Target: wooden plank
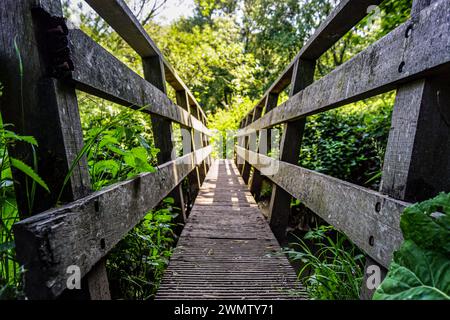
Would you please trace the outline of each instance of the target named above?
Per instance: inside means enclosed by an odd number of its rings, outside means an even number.
[[[292,196],[287,192],[273,183],[269,212],[269,219],[271,228],[278,240],[283,244],[286,240],[286,232],[291,211],[291,204]],[[290,122],[286,124],[284,130],[280,146],[280,160],[292,164],[298,164],[301,145],[306,122],[306,117],[294,122]],[[294,95],[309,85],[314,81],[315,61],[303,60],[298,60],[294,67],[290,96]]]
[[[337,107],[394,89],[399,85],[421,77],[428,76],[448,70],[450,62],[450,56],[448,31],[450,27],[450,18],[447,14],[450,10],[450,1],[439,1],[422,11],[414,21],[412,34],[406,38],[412,22],[407,22],[329,74],[305,89],[277,108],[266,114],[260,119],[238,133],[238,136],[248,134],[253,131],[296,119]]]
[[[205,115],[192,94],[173,68],[170,64],[164,57],[159,49],[123,0],[85,0],[114,30],[143,58],[158,56],[162,59],[166,79],[171,86],[177,91],[183,90],[186,91],[189,97],[199,108],[203,116]]]
[[[409,203],[394,199],[380,193],[291,164],[273,159],[264,155],[249,151],[248,161],[259,170],[266,170],[273,167],[273,172],[267,177],[294,197],[300,200],[310,209],[326,221],[348,236],[355,244],[380,264],[389,267],[393,251],[399,247],[403,240],[399,225],[400,215],[404,209]],[[238,156],[245,157],[245,152],[243,148],[237,147]]]
[[[200,163],[212,152],[210,146],[158,167],[157,172],[141,174],[137,178],[116,184],[69,204],[40,214],[21,221],[14,225],[18,258],[28,271],[25,275],[30,291],[30,299],[48,299],[59,295],[65,287],[68,275],[66,271],[67,267],[73,265],[79,266],[83,276],[101,259],[154,207],[159,203]]]
[[[75,29],[69,31],[69,46],[72,52],[72,59],[76,68],[72,73],[73,80],[78,89],[100,97],[134,109],[141,109],[145,106],[144,111],[162,117],[167,118],[175,122],[202,132],[207,135],[211,135],[210,130],[205,127],[203,123],[175,104],[160,90],[138,75],[86,35],[80,30]]]
[[[280,248],[266,221],[259,211],[254,200],[231,160],[217,160],[212,166],[198,196],[196,204],[190,215],[189,220],[181,236],[156,296],[156,300],[177,299],[269,299],[306,299],[306,293],[297,280],[296,275],[285,256],[279,254]],[[209,203],[199,206],[199,202]],[[216,201],[223,205],[215,206]],[[235,189],[238,185],[242,189]]]
[[[251,179],[249,188],[251,192],[257,201],[261,200],[260,199],[260,195],[262,186],[263,178],[260,173],[257,169],[253,168],[253,173]],[[254,151],[258,152],[261,149],[262,154],[267,154],[267,147],[268,135],[267,137],[268,130],[262,130],[257,133],[257,138],[260,140]],[[276,101],[275,99],[269,100],[269,97],[266,104],[264,108],[257,108],[254,120],[261,118],[263,111],[268,108],[268,103],[270,102],[276,106],[278,99],[278,95]]]
[[[263,129],[258,132],[260,140],[258,153],[259,152],[268,156],[272,146],[271,147],[272,138],[271,131],[267,129]],[[254,173],[252,179],[252,183],[250,189],[253,195],[259,202],[260,196],[262,185],[264,179],[259,170],[254,167]],[[279,94],[271,93],[267,96],[264,108],[266,113],[274,109],[278,104]]]

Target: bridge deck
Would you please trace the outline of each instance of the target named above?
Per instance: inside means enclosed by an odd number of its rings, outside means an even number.
[[[155,299],[305,299],[305,293],[296,280],[296,274],[285,256],[279,254],[280,247],[233,162],[226,160],[218,160],[212,166],[204,183],[176,248]]]

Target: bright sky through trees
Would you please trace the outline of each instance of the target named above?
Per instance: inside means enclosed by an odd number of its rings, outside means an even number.
[[[169,24],[175,20],[182,16],[187,17],[192,16],[194,8],[194,0],[168,0],[167,2],[161,10],[159,15],[156,18],[157,21],[163,24]]]

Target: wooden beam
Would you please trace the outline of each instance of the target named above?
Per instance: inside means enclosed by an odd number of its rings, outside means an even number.
[[[385,157],[381,187],[380,191],[393,197],[411,202],[417,202],[432,198],[442,191],[450,192],[450,151],[448,147],[450,143],[450,80],[448,76],[423,79],[403,86],[398,91],[392,119],[391,129]]]
[[[267,155],[269,155],[271,148],[271,143],[272,137],[270,129],[264,129],[259,131],[258,132],[259,140],[259,144],[257,152]],[[260,171],[254,168],[254,172],[252,177],[252,181],[250,186],[250,190],[257,201],[259,201],[261,192],[262,185],[264,178],[261,174]],[[266,98],[264,108],[264,112],[269,112],[273,109],[278,105],[279,93],[269,93]],[[255,121],[261,118],[262,114],[255,120]]]
[[[248,163],[244,162],[242,170],[242,177],[246,186],[249,182],[251,171],[251,167]],[[250,136],[246,143],[246,148],[251,150],[256,151],[257,135],[257,133],[250,135]],[[256,121],[255,120],[255,119],[260,117],[263,110],[259,108],[255,108],[252,114],[248,116],[250,122]]]
[[[66,271],[68,266],[75,265],[79,266],[83,276],[101,259],[153,208],[158,204],[200,163],[211,153],[211,147],[207,147],[158,167],[156,172],[142,174],[133,179],[113,185],[67,205],[51,210],[21,221],[14,226],[18,259],[27,271],[25,275],[31,299],[48,299],[58,296],[65,287],[68,275]]]
[[[74,87],[53,79],[48,75],[47,66],[40,57],[46,45],[43,34],[45,26],[38,26],[40,32],[35,33],[34,23],[40,23],[33,19],[31,8],[36,5],[36,1],[16,1],[9,0],[0,2],[0,80],[3,85],[3,95],[0,99],[3,123],[15,124],[13,129],[17,134],[34,136],[40,147],[35,148],[39,173],[50,189],[50,194],[41,187],[36,188],[35,200],[32,206],[28,202],[28,195],[32,190],[26,188],[27,183],[31,186],[31,180],[22,173],[13,169],[15,189],[20,216],[24,218],[47,209],[56,205],[58,196],[63,186],[63,182],[83,143],[77,101]],[[62,195],[61,201],[72,201],[87,194],[90,190],[90,182],[85,157],[75,167]],[[10,155],[27,163],[30,167],[34,167],[33,149],[25,143],[17,143],[9,148]],[[61,8],[59,2],[49,3],[43,0],[56,15]],[[51,123],[43,130],[42,123]],[[23,70],[23,76],[19,73],[21,63]]]
[[[269,223],[276,237],[282,244],[286,239],[286,232],[288,225],[291,209],[291,204],[292,196],[286,191],[274,184],[272,188],[272,192],[269,211]],[[290,122],[285,125],[280,147],[280,160],[289,163],[296,165],[298,164],[301,145],[306,122],[306,118],[302,118],[294,122]],[[311,84],[314,80],[314,74],[316,62],[307,60],[298,60],[294,67],[290,96],[294,95]]]
[[[199,120],[192,116],[185,110],[175,104],[166,96],[162,90],[156,87],[141,77],[130,69],[80,30],[75,29],[70,31],[69,36],[69,46],[72,52],[72,59],[76,68],[72,73],[72,78],[77,88],[81,90],[100,97],[134,109],[141,109],[145,107],[143,111],[162,117],[166,118],[185,126],[190,127],[202,132],[207,135],[211,135],[210,130],[205,127]],[[144,61],[149,61],[152,59],[159,59],[154,57]]]
[[[195,199],[199,191],[201,185],[199,169],[198,167],[194,167],[196,168],[187,176],[189,184],[188,186],[189,194],[189,205],[193,205]],[[177,104],[186,110],[191,114],[187,93],[187,92],[183,90],[176,93]],[[189,139],[190,143],[190,152],[195,151],[196,149],[193,136],[194,132],[192,129],[184,128],[189,137],[183,137],[183,141],[185,139]],[[187,142],[183,142],[183,146],[184,144]]]
[[[422,77],[445,72],[450,65],[450,50],[448,50],[448,31],[450,27],[450,20],[447,14],[450,10],[450,1],[439,1],[422,11],[414,21],[407,22],[350,60],[297,94],[289,100],[239,132],[238,135],[244,135],[256,130],[272,126],[331,109],[397,88],[399,84],[403,84]],[[412,25],[414,30],[410,38],[406,41],[405,39]]]
[[[368,14],[368,10],[371,5],[379,5],[383,0],[342,0],[336,7],[315,32],[302,48],[300,52],[286,68],[279,77],[266,92],[258,105],[264,104],[265,100],[270,93],[280,94],[291,82],[292,74],[295,65],[299,59],[316,60],[328,50]]]
[[[1,79],[6,89],[5,94],[6,102],[2,109],[4,122],[15,124],[19,134],[30,135],[36,138],[39,144],[35,150],[39,169],[38,173],[49,186],[51,192],[47,193],[38,187],[34,198],[34,206],[29,208],[26,194],[30,192],[26,187],[26,178],[13,170],[14,180],[19,183],[15,188],[21,216],[23,218],[56,206],[65,179],[74,164],[74,169],[59,199],[62,203],[74,201],[90,193],[90,181],[85,156],[77,164],[75,161],[83,145],[83,138],[76,94],[74,86],[52,78],[48,71],[52,66],[48,63],[49,43],[56,42],[47,31],[52,22],[50,17],[46,17],[40,12],[32,15],[32,8],[39,6],[53,16],[62,17],[61,2],[43,0],[38,2],[28,0],[26,1],[4,1],[0,4],[1,14],[0,24],[7,34],[0,36],[6,42],[1,47],[0,59],[6,70],[1,72],[8,78]],[[85,283],[88,285],[80,291],[72,291],[71,296],[80,296],[92,299],[110,299],[108,281],[104,267],[98,265],[96,269],[86,273]],[[33,156],[29,146],[19,144],[10,150],[11,155],[26,162],[33,168]],[[25,288],[27,296],[34,290],[26,281]],[[23,79],[18,72],[20,62],[24,66]],[[21,56],[14,52],[14,40]],[[48,124],[43,131],[43,124]],[[17,86],[12,83],[19,81]]]
[[[398,89],[391,122],[391,129],[385,155],[380,191],[394,198],[411,202],[417,202],[431,198],[441,191],[450,191],[450,152],[448,148],[450,141],[450,130],[444,114],[449,114],[450,109],[449,76],[442,78],[423,79],[403,85]],[[376,289],[369,289],[366,284],[370,272],[367,272],[367,267],[378,264],[369,257],[366,262],[363,283],[361,290],[361,300],[371,300]],[[431,4],[433,0],[414,0],[411,15],[411,22],[416,23],[420,16],[420,12]],[[415,30],[414,24],[405,40],[405,47],[414,36]],[[386,276],[387,269],[379,266],[382,271],[382,280]]]
[[[151,118],[153,136],[156,148],[160,150],[157,156],[158,164],[161,165],[177,158],[176,149],[174,144],[172,123],[169,119],[155,115],[154,114]],[[163,62],[159,55],[143,59],[143,65],[144,75],[147,81],[163,92],[166,95],[167,93]],[[172,190],[172,192],[168,196],[174,199],[174,206],[181,209],[181,213],[179,217],[181,224],[186,221],[185,203],[181,183]]]
[[[391,198],[378,192],[374,191],[291,164],[268,157],[248,150],[248,156],[246,160],[259,170],[267,173],[268,167],[273,169],[267,177],[294,197],[301,200],[309,208],[326,221],[348,236],[355,244],[379,263],[385,266],[390,264],[393,252],[399,247],[403,240],[399,224],[401,212],[410,204],[405,202]],[[246,153],[242,147],[237,147],[237,151],[240,157],[245,157]]]

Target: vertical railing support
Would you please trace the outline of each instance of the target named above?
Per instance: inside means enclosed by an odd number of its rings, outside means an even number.
[[[200,178],[199,167],[197,166],[188,176],[188,181],[189,185],[188,187],[189,191],[190,205],[191,205],[198,193],[200,188],[201,182]],[[177,104],[181,107],[189,112],[189,114],[192,114],[187,93],[184,89],[176,93]],[[189,135],[190,150],[186,151],[192,152],[196,151],[196,147],[194,139],[194,135],[195,133],[193,129],[187,128],[182,128],[187,131]],[[183,146],[188,142],[183,141]]]
[[[292,198],[290,194],[273,184],[270,204],[269,217],[271,228],[280,243],[284,243],[291,209],[290,207]],[[280,146],[280,160],[286,162],[294,164],[298,164],[299,157],[302,139],[306,121],[306,117],[293,122],[286,123],[284,130]],[[290,97],[293,96],[308,86],[314,81],[315,61],[302,60],[300,58],[295,65],[292,77]]]
[[[447,75],[441,77],[427,78],[403,85],[398,88],[397,95],[392,117],[392,123],[384,161],[380,191],[394,198],[413,203],[431,198],[442,191],[450,191],[450,179],[445,179],[450,171],[450,119],[450,79]],[[361,294],[363,300],[371,299],[375,289],[368,289],[367,282],[369,277],[368,266],[377,265],[381,271],[381,280],[385,277],[387,270],[368,256],[366,263]],[[414,38],[414,25],[419,17],[421,11],[431,4],[435,0],[414,0],[411,18],[412,27],[410,33],[405,36],[407,42]],[[409,67],[404,65],[404,71]],[[376,242],[379,239],[371,239]]]
[[[40,0],[26,0],[22,1],[6,0],[0,2],[0,35],[0,69],[1,81],[4,86],[4,95],[1,101],[2,116],[5,123],[13,123],[18,134],[34,136],[39,145],[35,150],[38,173],[49,186],[50,194],[38,187],[34,196],[33,206],[28,203],[28,196],[31,190],[26,187],[28,178],[19,172],[13,170],[13,175],[16,182],[15,190],[21,219],[54,207],[58,202],[71,202],[89,194],[90,190],[90,181],[85,156],[78,163],[74,163],[83,145],[82,130],[75,88],[54,78],[50,72],[53,68],[48,61],[49,46],[53,45],[51,37],[45,28],[50,23],[45,19],[54,19],[63,15],[60,1]],[[103,259],[93,269],[89,271],[83,280],[81,290],[65,291],[62,297],[73,298],[110,299],[109,287]],[[32,299],[47,299],[52,297],[47,290],[33,283],[31,273],[40,271],[31,268],[25,273],[26,295]],[[34,168],[32,148],[24,144],[18,144],[8,150],[10,155],[24,161]],[[32,248],[34,243],[22,243],[19,237],[16,241],[18,262],[30,260],[21,256],[21,252],[29,252],[41,248]],[[63,190],[63,181],[70,175],[68,181]],[[73,163],[75,169],[70,173]],[[33,18],[32,9],[36,13]]]
[[[170,120],[152,114],[151,119],[155,145],[160,151],[157,158],[160,165],[170,161],[177,156],[173,154],[176,151],[174,147],[172,124]],[[154,56],[150,57],[146,57],[142,59],[145,79],[161,91],[167,94],[166,82],[165,77],[164,64],[160,56]],[[180,222],[184,223],[186,219],[185,207],[181,183],[173,190],[169,196],[174,199],[174,205],[181,209]]]
[[[257,135],[259,138],[259,145],[256,151],[261,153],[265,155],[269,155],[271,150],[271,133],[270,129],[266,129],[258,132]],[[250,190],[254,197],[256,201],[259,201],[264,177],[262,176],[260,171],[255,168],[254,169],[250,186]],[[265,113],[269,112],[278,105],[279,94],[273,93],[269,93],[267,96],[264,107],[261,111],[260,118],[265,109]]]

